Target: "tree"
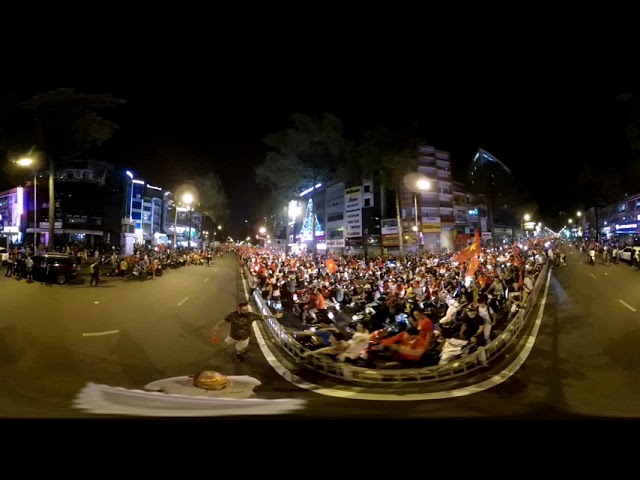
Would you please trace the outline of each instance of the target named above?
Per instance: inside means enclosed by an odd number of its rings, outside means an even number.
[[[257,178],[260,183],[281,193],[288,193],[306,186],[314,186],[327,181],[333,177],[344,154],[343,124],[334,114],[326,113],[320,117],[298,114],[292,115],[293,127],[270,134],[264,140],[269,149],[265,163],[257,169]],[[312,234],[312,246],[314,257],[317,253],[316,235]],[[315,190],[310,195],[315,205]],[[316,228],[315,214],[313,220],[313,233]]]
[[[386,128],[379,128],[365,132],[355,155],[354,164],[356,168],[362,168],[364,175],[372,175],[377,169],[381,173],[380,177],[384,183],[382,187],[395,191],[395,206],[398,229],[400,258],[404,257],[403,227],[400,212],[400,189],[406,175],[417,171],[419,151],[419,146],[425,144],[424,140],[407,135],[394,132]]]
[[[8,154],[19,149],[25,152],[31,147],[35,147],[37,154],[41,157],[42,167],[48,166],[50,178],[49,183],[49,250],[55,247],[54,235],[55,215],[54,180],[54,162],[73,159],[93,148],[98,147],[110,138],[119,127],[116,123],[103,117],[98,113],[103,109],[123,105],[126,101],[109,94],[80,94],[69,88],[60,88],[33,97],[17,104],[15,109],[11,114],[11,121],[5,128],[3,139],[3,151]]]
[[[211,171],[203,177],[199,177],[194,179],[190,182],[197,191],[197,196],[196,200],[198,209],[205,215],[209,217],[214,223],[220,223],[225,222],[228,218],[229,213],[228,204],[228,200],[220,179],[215,172]]]

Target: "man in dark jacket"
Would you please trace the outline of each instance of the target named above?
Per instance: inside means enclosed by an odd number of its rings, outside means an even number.
[[[225,340],[225,343],[235,347],[236,354],[239,360],[243,360],[246,350],[248,346],[251,334],[251,326],[254,321],[264,319],[264,317],[250,311],[249,306],[247,302],[243,302],[238,304],[237,310],[230,313],[215,326],[212,333],[216,336],[219,326],[224,322],[229,323],[230,327],[229,334]],[[274,316],[278,318],[282,317],[282,313],[279,313]]]

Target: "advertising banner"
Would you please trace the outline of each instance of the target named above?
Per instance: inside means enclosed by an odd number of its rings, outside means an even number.
[[[362,186],[358,186],[345,189],[345,238],[362,237]]]

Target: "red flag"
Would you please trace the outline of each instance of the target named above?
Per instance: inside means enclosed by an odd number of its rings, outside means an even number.
[[[472,258],[468,267],[466,275],[467,277],[471,277],[473,278],[480,264],[480,261],[477,256],[473,258]]]
[[[482,254],[482,248],[481,248],[479,232],[480,231],[476,230],[473,243],[469,246],[461,251],[454,257],[454,261],[461,263],[467,261],[473,257],[478,256]]]

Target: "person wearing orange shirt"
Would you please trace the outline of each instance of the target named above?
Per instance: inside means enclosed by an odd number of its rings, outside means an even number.
[[[415,365],[419,363],[422,357],[429,347],[426,337],[420,335],[418,328],[411,326],[406,330],[392,337],[382,340],[380,344],[395,351],[393,356],[393,360],[402,363],[410,365]]]
[[[307,318],[311,317],[313,324],[317,319],[315,314],[321,311],[327,311],[326,302],[324,296],[320,292],[316,291],[310,296],[308,304],[306,305],[302,315],[303,324],[306,324]]]

